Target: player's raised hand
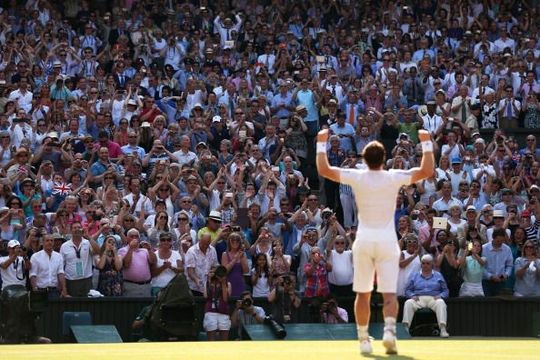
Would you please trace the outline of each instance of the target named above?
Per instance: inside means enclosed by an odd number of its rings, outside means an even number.
[[[317,142],[326,142],[328,141],[329,133],[328,129],[323,129],[318,132],[317,138]]]
[[[428,131],[426,130],[419,130],[418,133],[418,135],[420,142],[426,141],[430,141],[431,139],[431,137]]]

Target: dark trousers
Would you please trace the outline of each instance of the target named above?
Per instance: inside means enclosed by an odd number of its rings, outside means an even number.
[[[343,286],[335,285],[329,283],[329,286],[331,294],[337,297],[348,297],[355,296],[355,294],[352,289],[352,284]]]
[[[505,287],[505,282],[494,282],[490,280],[483,280],[482,283],[483,290],[486,297],[495,296],[501,295],[504,291]]]
[[[72,297],[87,297],[89,292],[92,288],[92,277],[88,277],[90,278],[75,280],[66,280],[67,293]]]

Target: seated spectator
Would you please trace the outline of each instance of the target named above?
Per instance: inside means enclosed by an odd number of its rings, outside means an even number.
[[[254,305],[252,297],[250,291],[243,291],[240,296],[236,303],[235,309],[231,315],[231,319],[232,327],[238,328],[238,333],[237,335],[239,339],[242,339],[242,334],[245,325],[258,324],[262,324],[266,316],[264,309],[261,307]]]
[[[462,269],[463,275],[463,282],[459,291],[459,297],[472,296],[484,296],[484,292],[482,286],[482,277],[484,268],[486,264],[486,258],[482,256],[482,243],[480,239],[476,238],[466,243],[467,250],[462,252],[459,261],[460,268]],[[469,232],[476,229],[469,228]]]
[[[540,259],[538,259],[537,248],[531,240],[527,240],[522,247],[522,256],[517,258],[515,261],[515,275],[516,277],[514,289],[514,296],[540,296]]]
[[[420,272],[411,274],[406,287],[405,295],[409,298],[404,304],[403,317],[403,324],[408,330],[416,311],[422,308],[428,308],[434,311],[436,315],[440,330],[440,336],[445,338],[449,336],[446,329],[447,319],[446,303],[443,299],[447,298],[449,294],[446,283],[442,275],[433,269],[434,264],[433,257],[428,254],[421,257],[421,264],[422,268]]]

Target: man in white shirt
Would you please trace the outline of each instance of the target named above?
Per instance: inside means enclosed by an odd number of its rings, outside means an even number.
[[[444,182],[442,186],[441,191],[442,197],[438,200],[433,203],[432,208],[438,212],[440,216],[448,217],[448,211],[451,206],[456,205],[462,206],[462,202],[452,196],[452,185],[449,180]]]
[[[27,77],[21,77],[19,81],[19,89],[12,91],[9,95],[9,100],[16,101],[19,107],[23,109],[26,113],[30,112],[32,108],[32,104],[33,94],[32,92],[28,90],[29,86],[28,79]]]
[[[435,113],[436,105],[435,101],[428,101],[427,104],[427,113],[422,116],[423,128],[426,130],[435,138],[438,133],[443,130],[444,124],[441,117]]]
[[[258,62],[260,66],[262,66],[266,67],[268,74],[272,75],[275,71],[274,66],[276,61],[276,57],[272,52],[272,48],[268,42],[265,46],[265,53],[259,56],[258,55],[257,62]]]
[[[2,280],[2,290],[8,286],[12,286],[16,285],[25,287],[26,283],[25,272],[30,269],[30,262],[28,258],[21,256],[21,249],[19,241],[15,240],[10,240],[8,243],[8,255],[0,258],[0,276]]]
[[[140,179],[136,178],[132,178],[129,183],[129,190],[132,192],[123,198],[129,203],[130,207],[130,213],[135,215],[136,217],[140,216],[141,211],[144,211],[144,215],[147,216],[155,213],[154,208],[150,199],[141,193],[140,185]]]
[[[211,241],[211,236],[208,232],[204,234],[200,235],[199,242],[191,247],[190,247],[185,256],[185,267],[189,286],[194,296],[202,296],[207,282],[210,269],[215,266],[219,265],[215,248],[210,245]]]
[[[521,110],[521,103],[514,98],[513,89],[511,86],[506,86],[505,91],[506,97],[502,98],[499,102],[498,110],[499,114],[499,127],[502,129],[514,129],[518,127],[518,120],[519,114]]]
[[[459,88],[459,92],[457,96],[452,100],[451,109],[451,113],[453,117],[460,121],[464,124],[469,116],[471,112],[470,107],[472,99],[468,95],[468,87],[464,85]]]
[[[92,278],[93,272],[92,268],[93,260],[93,255],[99,254],[100,248],[98,244],[92,239],[88,240],[83,238],[83,229],[80,222],[73,222],[71,226],[72,234],[72,239],[61,245],[60,252],[63,258],[65,275],[66,280],[67,292],[71,297],[86,297],[92,286]]]
[[[226,18],[222,21],[219,14],[214,20],[214,32],[220,34],[220,42],[222,49],[226,45],[225,41],[231,41],[235,40],[233,36],[233,32],[237,34],[239,33],[242,23],[242,18],[237,13],[235,17],[236,21],[233,25],[232,19]]]
[[[57,252],[53,251],[54,239],[52,235],[48,234],[43,237],[43,250],[33,254],[30,260],[31,261],[30,278],[32,290],[37,291],[35,290],[47,291],[49,299],[61,297],[69,297],[67,291],[64,273],[64,267],[62,255]]]
[[[17,109],[17,116],[12,121],[11,131],[12,135],[12,144],[17,148],[21,147],[22,144],[29,146],[34,142],[34,132],[32,127],[30,124],[31,119],[30,118],[23,109]]]
[[[180,149],[172,154],[180,165],[188,164],[197,162],[198,158],[196,154],[190,150],[191,146],[191,142],[190,137],[186,135],[182,135],[180,139]]]

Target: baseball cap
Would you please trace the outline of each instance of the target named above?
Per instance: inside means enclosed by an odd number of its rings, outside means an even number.
[[[221,118],[222,120],[221,116],[217,115],[215,115],[212,119],[212,123],[221,122]]]
[[[451,163],[454,164],[461,164],[462,161],[461,160],[459,157],[453,157]]]
[[[474,205],[470,205],[466,208],[466,212],[472,211],[476,212],[477,210],[475,206]]]
[[[8,243],[8,248],[16,248],[14,247],[20,246],[20,242],[17,240],[10,240]]]

